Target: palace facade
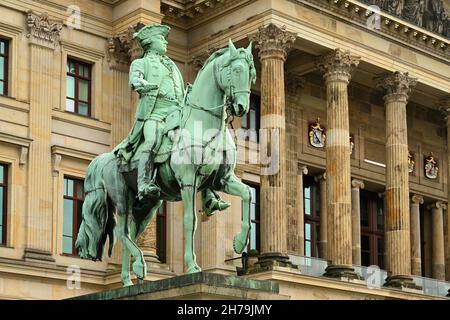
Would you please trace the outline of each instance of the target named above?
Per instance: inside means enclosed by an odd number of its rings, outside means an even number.
[[[132,126],[137,97],[128,86],[129,65],[142,52],[131,36],[145,24],[160,23],[170,25],[168,56],[176,62],[186,82],[192,83],[208,56],[232,39],[237,47],[247,47],[251,40],[258,79],[252,87],[249,114],[234,121],[233,128],[244,128],[246,134],[237,137],[239,155],[236,175],[252,188],[252,211],[248,260],[233,252],[233,235],[240,229],[241,198],[220,194],[232,207],[209,217],[199,212],[195,244],[198,262],[204,271],[279,282],[281,295],[295,299],[444,299],[450,288],[450,215],[448,210],[450,161],[450,1],[262,0],[2,0],[0,4],[0,299],[61,299],[120,287],[121,246],[99,263],[78,258],[74,248],[84,195],[83,181],[88,163],[98,155],[109,151],[125,137]],[[154,221],[138,241],[149,267],[147,280],[163,279],[183,274],[183,203],[165,203]],[[275,132],[279,149],[267,153],[267,132]],[[277,171],[267,168],[275,160]],[[253,255],[260,256],[255,265]]]

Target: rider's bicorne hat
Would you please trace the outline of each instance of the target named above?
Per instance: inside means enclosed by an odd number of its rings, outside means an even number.
[[[170,27],[166,25],[156,24],[152,24],[146,26],[142,28],[137,32],[133,34],[133,38],[143,47],[147,44],[151,43],[153,38],[158,35],[161,35],[166,38],[170,30]]]

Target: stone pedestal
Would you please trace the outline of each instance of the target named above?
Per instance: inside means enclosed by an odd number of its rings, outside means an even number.
[[[413,275],[422,276],[421,255],[421,247],[420,224],[420,204],[424,203],[423,197],[416,194],[411,197],[410,217],[411,235],[411,274]]]
[[[327,123],[326,160],[327,186],[327,207],[329,235],[328,242],[328,258],[330,264],[326,271],[325,276],[334,277],[344,277],[356,278],[357,276],[352,267],[352,241],[351,218],[351,191],[350,184],[351,180],[350,169],[349,115],[348,110],[348,86],[352,69],[359,64],[359,57],[353,56],[348,52],[338,49],[321,58],[318,63],[318,68],[323,72],[327,91]]]
[[[157,255],[156,250],[156,216],[150,223],[138,239],[137,242],[138,247],[141,249],[144,255],[144,258],[149,268],[155,264],[159,264],[160,262]]]
[[[217,274],[202,272],[184,275],[162,280],[147,282],[133,286],[85,295],[69,299],[70,300],[163,300],[167,299],[190,300],[234,300],[238,299],[247,300],[289,300],[289,296],[279,294],[279,285],[274,281],[266,281],[246,279],[234,276],[226,276]],[[212,315],[220,313],[211,309]]]
[[[285,98],[284,65],[288,50],[296,38],[295,34],[287,31],[283,28],[271,24],[265,27],[261,27],[258,32],[248,36],[258,50],[261,63],[261,132],[260,153],[262,157],[270,155],[270,163],[261,165],[261,183],[260,190],[261,200],[260,204],[261,210],[261,253],[260,264],[286,265],[288,260],[287,251],[287,222],[285,185],[286,187],[285,132]]]
[[[361,238],[360,225],[361,227],[360,218],[360,189],[364,189],[364,182],[360,180],[355,179],[351,181],[352,187],[352,254],[353,264],[357,265],[361,265]]]
[[[397,72],[378,78],[377,86],[385,91],[384,97],[386,112],[386,212],[385,220],[386,266],[390,276],[385,285],[399,287],[415,287],[411,275],[410,223],[409,200],[408,146],[407,133],[406,106],[410,89],[417,82],[406,74]]]

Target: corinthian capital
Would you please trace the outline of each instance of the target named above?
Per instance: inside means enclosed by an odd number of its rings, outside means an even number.
[[[108,39],[107,49],[108,53],[108,60],[112,68],[128,70],[128,65],[134,60],[140,57],[143,53],[143,49],[139,45],[133,38],[134,33],[138,31],[145,26],[142,22],[137,24],[129,27],[123,32],[115,36]]]
[[[450,96],[448,96],[439,101],[438,105],[439,109],[447,121],[447,127],[449,127],[450,123]]]
[[[322,73],[324,73],[324,77],[327,79],[331,76],[337,76],[341,79],[347,81],[350,79],[352,69],[359,65],[360,57],[351,55],[350,51],[344,51],[338,48],[331,52],[319,58],[317,62],[317,66]]]
[[[260,59],[263,59],[271,57],[278,57],[285,60],[290,48],[296,39],[296,34],[291,32],[286,31],[286,26],[281,27],[281,28],[271,23],[267,26],[261,26],[257,32],[248,36],[249,40],[253,42],[256,48],[259,49],[259,53]]]
[[[385,100],[389,96],[394,95],[402,99],[407,99],[412,87],[416,86],[417,79],[410,77],[408,72],[403,73],[396,71],[396,72],[385,75],[380,76],[375,79],[377,83],[377,87],[383,90],[385,95]]]
[[[62,24],[55,21],[51,21],[48,16],[48,13],[42,13],[41,15],[35,14],[30,9],[27,13],[27,24],[28,32],[26,36],[33,41],[38,42],[42,44],[46,44],[54,48],[58,46],[60,41],[60,36],[62,29]]]

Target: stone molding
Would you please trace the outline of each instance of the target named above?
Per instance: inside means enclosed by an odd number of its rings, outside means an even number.
[[[411,203],[413,204],[417,204],[417,205],[425,203],[424,202],[424,200],[423,196],[416,194],[415,194],[411,196]]]
[[[417,83],[417,79],[410,77],[408,72],[404,73],[397,71],[392,73],[379,76],[375,78],[376,83],[376,87],[384,91],[384,99],[393,99],[397,101],[406,101],[411,90]]]
[[[351,75],[351,71],[358,66],[360,61],[360,57],[352,55],[349,50],[345,51],[341,49],[337,48],[331,52],[319,58],[316,62],[318,68],[324,75],[325,81],[331,81],[335,80],[340,81],[344,81],[349,82]]]
[[[26,36],[33,41],[37,41],[39,43],[45,43],[55,48],[59,46],[61,33],[63,27],[62,23],[54,21],[49,19],[48,15],[49,14],[45,12],[39,15],[28,9],[26,21],[28,32]]]
[[[254,46],[259,50],[259,56],[261,60],[268,58],[277,58],[282,59],[284,62],[290,50],[296,39],[296,33],[286,31],[286,26],[279,27],[271,22],[268,26],[259,26],[258,32],[248,35],[249,40],[253,42]]]
[[[307,166],[299,164],[298,167],[298,174],[301,175],[306,175],[308,174],[308,170]]]
[[[324,173],[323,171],[323,173],[319,175],[314,178],[315,182],[319,182],[323,180],[326,181],[327,176],[325,171]]]

